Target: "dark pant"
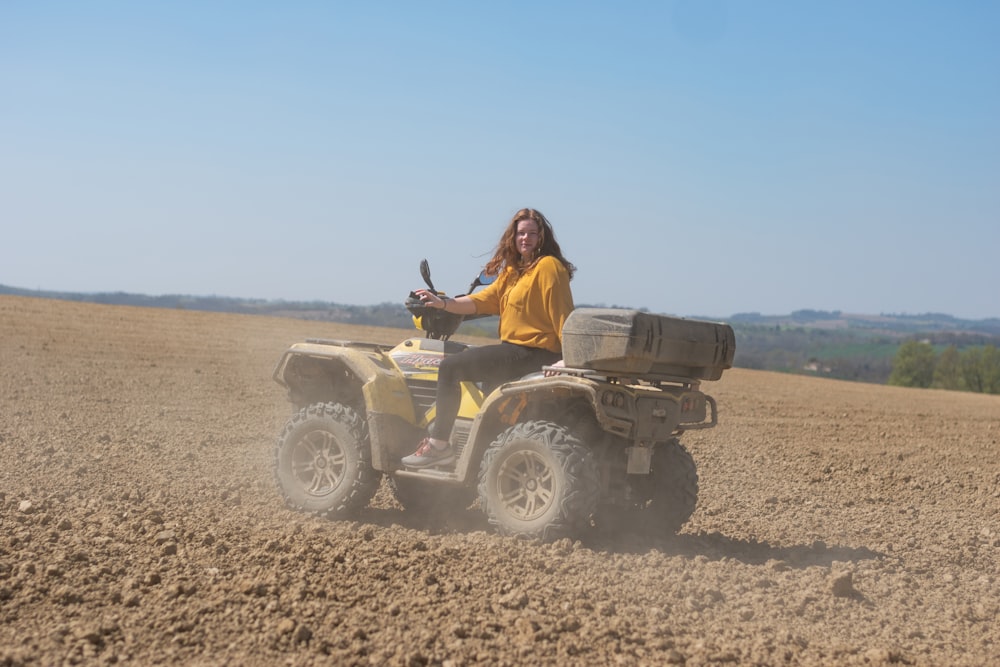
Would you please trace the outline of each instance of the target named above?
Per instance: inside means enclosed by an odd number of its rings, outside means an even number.
[[[459,410],[461,399],[460,383],[464,381],[482,382],[487,392],[505,382],[527,374],[541,370],[542,366],[553,364],[561,358],[561,354],[542,349],[523,346],[505,342],[499,344],[466,348],[461,352],[446,356],[442,361],[439,368],[436,409],[436,417],[430,431],[431,437],[441,440],[450,440],[451,430]]]

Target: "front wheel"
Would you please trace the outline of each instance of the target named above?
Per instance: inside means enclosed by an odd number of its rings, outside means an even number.
[[[512,426],[502,433],[488,448],[481,463],[479,478],[479,492],[482,508],[491,524],[502,534],[549,541],[573,535],[588,526],[597,505],[599,493],[599,478],[591,452],[564,427],[547,421],[529,421]]]
[[[317,403],[302,409],[287,422],[276,444],[274,462],[274,473],[277,484],[287,504],[295,509],[333,518],[353,515],[368,504],[378,488],[381,475],[371,467],[371,452],[363,419],[352,409],[338,403]]]

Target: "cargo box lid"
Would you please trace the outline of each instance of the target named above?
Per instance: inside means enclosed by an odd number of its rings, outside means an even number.
[[[723,370],[731,368],[735,352],[735,334],[728,324],[658,315],[636,310],[611,308],[578,308],[568,317],[563,329],[563,347],[564,363],[569,367],[640,376],[647,375],[674,376],[692,380],[718,380]]]

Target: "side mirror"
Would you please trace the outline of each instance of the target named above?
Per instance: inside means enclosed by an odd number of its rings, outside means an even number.
[[[437,291],[434,286],[431,280],[431,276],[430,271],[429,264],[427,259],[423,259],[420,264],[420,273],[422,278],[431,291],[436,293]]]
[[[496,281],[497,276],[493,274],[488,274],[483,270],[473,281],[467,291],[467,293],[471,293],[477,287],[491,284]]]

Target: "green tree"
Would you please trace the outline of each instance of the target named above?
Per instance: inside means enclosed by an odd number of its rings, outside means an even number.
[[[994,394],[1000,393],[1000,352],[993,344],[982,347],[972,347],[964,351],[961,356],[961,368],[965,384],[971,391]]]
[[[932,387],[950,390],[961,390],[965,388],[965,384],[962,371],[960,354],[956,345],[950,345],[939,356],[935,366]]]
[[[889,385],[926,388],[930,387],[934,379],[935,359],[935,352],[930,344],[916,341],[907,341],[900,346],[894,358],[892,371],[888,380]]]
[[[992,394],[1000,394],[1000,349],[993,345],[988,345],[984,347],[983,362],[986,369],[986,375],[987,379],[986,386],[986,392]]]

